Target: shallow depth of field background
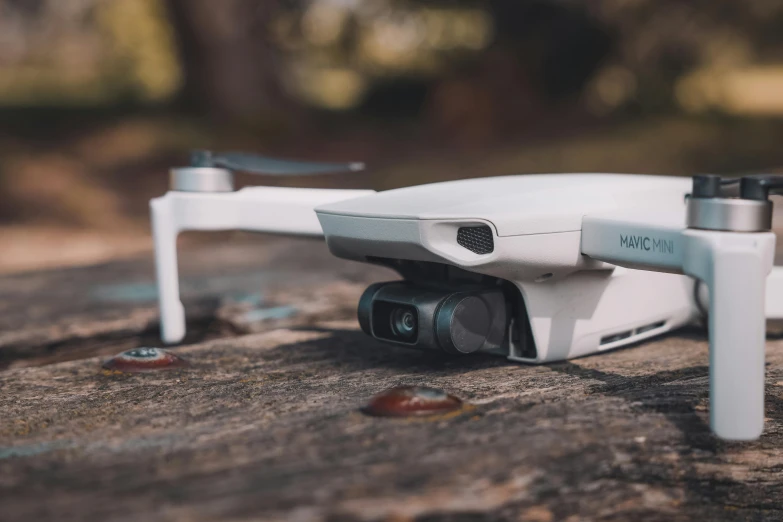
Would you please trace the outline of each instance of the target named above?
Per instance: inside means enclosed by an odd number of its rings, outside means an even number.
[[[329,0],[0,0],[0,273],[97,262],[150,251],[146,202],[167,190],[167,168],[185,163],[190,148],[248,151],[314,160],[362,160],[370,166],[368,173],[291,179],[239,176],[240,183],[386,188],[451,179],[520,173],[594,171],[674,174],[773,171],[783,166],[783,3],[778,0],[573,0],[479,0],[473,1]]]

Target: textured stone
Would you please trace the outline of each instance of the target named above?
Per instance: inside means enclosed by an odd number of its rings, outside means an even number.
[[[713,438],[708,427],[706,333],[695,328],[623,350],[548,366],[524,366],[491,356],[449,357],[380,345],[360,332],[354,318],[356,299],[369,281],[393,278],[388,271],[331,259],[319,243],[283,240],[197,249],[182,256],[185,302],[194,331],[185,345],[171,349],[192,365],[162,373],[122,374],[101,370],[105,355],[152,343],[157,335],[155,304],[144,291],[121,286],[152,279],[149,259],[0,279],[0,289],[17,302],[15,311],[0,320],[0,352],[6,369],[0,373],[0,520],[418,520],[422,521],[469,520],[765,520],[782,518],[783,341],[770,339],[767,346],[767,429],[757,443],[726,443]],[[454,395],[474,406],[458,415],[403,419],[368,417],[359,411],[375,393],[400,385],[430,386]],[[237,319],[268,306],[306,310],[285,317],[250,314],[250,326]],[[91,301],[95,287],[136,298]]]

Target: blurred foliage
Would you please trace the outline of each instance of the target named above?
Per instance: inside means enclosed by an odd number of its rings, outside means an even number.
[[[453,98],[452,91],[477,96],[472,102],[492,106],[484,97],[507,96],[512,92],[524,100],[505,109],[529,115],[530,106],[562,102],[564,96],[578,96],[581,107],[597,116],[625,109],[746,112],[780,114],[783,110],[779,88],[783,85],[783,3],[778,0],[693,0],[605,0],[589,2],[546,0],[221,0],[5,0],[0,3],[0,105],[109,104],[120,101],[161,102],[182,94],[196,111],[235,121],[274,118],[277,111],[309,106],[339,111],[364,107],[390,88],[400,103],[430,103],[437,118],[442,100]],[[393,89],[401,84],[410,87],[406,92]]]
[[[779,0],[375,0],[0,0],[0,227],[0,270],[89,257],[65,250],[67,234],[85,234],[83,252],[123,252],[148,246],[147,201],[166,190],[166,168],[183,161],[189,148],[252,150],[274,155],[329,160],[365,160],[373,169],[360,175],[287,179],[238,178],[239,182],[357,187],[383,189],[430,181],[526,172],[613,171],[682,174],[707,171],[729,173],[783,166],[783,3]],[[40,237],[42,250],[19,248],[19,237]],[[59,246],[50,261],[39,253],[55,242]]]
[[[697,0],[686,2],[675,0],[604,0],[599,2],[586,3],[592,15],[614,34],[615,42],[603,68],[597,72],[587,92],[589,105],[599,111],[631,105],[653,110],[677,105],[690,111],[719,110],[742,113],[736,98],[753,99],[762,91],[781,86],[783,79],[779,66],[783,61],[783,3],[777,0],[749,0],[741,2],[726,0]],[[755,113],[783,114],[780,98],[783,91],[778,91],[777,99],[756,100]],[[740,93],[726,84],[727,76],[745,83]],[[720,94],[727,89],[727,98]]]
[[[180,89],[181,73],[173,44],[172,31],[166,21],[163,7],[158,0],[112,0],[108,1],[86,0],[6,0],[0,3],[0,105],[108,104],[126,100],[155,102],[171,98]]]
[[[343,109],[357,106],[373,83],[395,78],[416,77],[432,78],[448,72],[449,68],[477,55],[489,46],[493,37],[493,23],[491,15],[483,5],[457,6],[401,5],[390,0],[371,0],[359,2],[349,2],[338,0],[311,1],[303,10],[288,10],[275,17],[271,26],[275,43],[287,57],[284,70],[284,81],[291,92],[312,104],[331,109]]]

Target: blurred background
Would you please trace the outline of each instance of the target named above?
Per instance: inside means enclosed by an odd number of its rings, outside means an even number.
[[[734,173],[775,170],[783,165],[783,3],[778,0],[474,0],[0,0],[0,273],[105,261],[150,250],[147,200],[167,191],[167,168],[185,164],[189,149],[241,150],[302,159],[368,162],[366,173],[290,179],[239,177],[241,183],[385,189],[448,179],[520,173],[594,171],[684,175],[697,172]]]

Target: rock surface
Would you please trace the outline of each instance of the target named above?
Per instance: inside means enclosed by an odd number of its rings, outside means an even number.
[[[696,328],[627,349],[549,366],[525,366],[488,356],[453,358],[384,346],[362,335],[354,318],[357,298],[368,283],[395,277],[384,269],[336,260],[317,242],[263,239],[194,247],[181,253],[182,285],[190,332],[184,344],[172,350],[192,364],[186,368],[132,375],[101,369],[107,357],[134,347],[159,345],[152,263],[149,257],[92,267],[24,274],[0,279],[0,508],[0,520],[364,520],[471,521],[475,520],[584,521],[770,520],[783,518],[783,342],[770,338],[767,351],[767,425],[762,439],[752,443],[725,443],[714,438],[708,429],[707,334]],[[372,418],[358,412],[372,395],[395,385],[421,385],[442,389],[473,405],[457,414],[415,419]]]

